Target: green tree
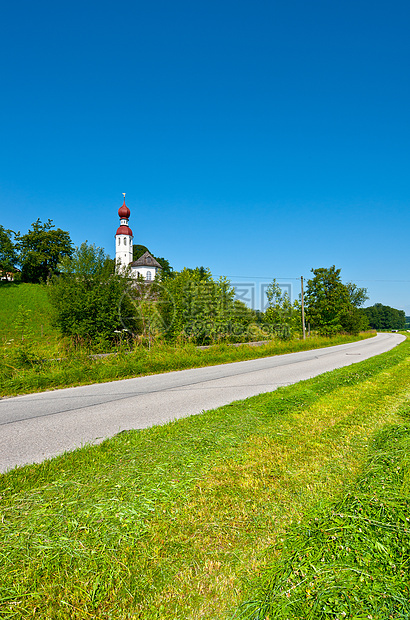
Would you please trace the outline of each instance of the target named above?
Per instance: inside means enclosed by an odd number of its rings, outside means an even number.
[[[145,246],[140,244],[137,244],[133,245],[133,260],[135,261],[142,256],[145,252],[149,252],[148,248]]]
[[[351,305],[346,313],[342,315],[341,320],[342,330],[348,333],[357,334],[361,331],[366,331],[369,327],[369,325],[367,317],[362,308],[357,308]]]
[[[173,278],[162,281],[161,306],[165,337],[170,340],[190,340],[198,344],[207,344],[220,341],[239,341],[247,338],[247,328],[254,318],[252,311],[235,299],[235,292],[228,279],[221,277],[215,282],[209,270],[202,267],[191,269],[186,268],[179,272],[175,273]]]
[[[165,331],[161,309],[164,303],[164,290],[159,279],[148,282],[139,274],[138,278],[130,277],[128,286],[125,293],[122,298],[120,306],[120,311],[123,327],[134,336],[138,335],[145,339],[151,341],[152,337],[162,337]]]
[[[65,256],[58,266],[59,274],[52,277],[49,292],[54,311],[54,321],[64,335],[88,341],[96,342],[100,341],[111,342],[117,339],[119,334],[125,329],[132,331],[134,327],[133,319],[134,309],[128,296],[128,292],[131,285],[129,276],[115,273],[113,261],[105,253],[103,249],[83,243],[80,247],[76,248],[72,256]]]
[[[290,339],[296,332],[301,331],[301,320],[300,305],[297,300],[292,304],[288,293],[282,290],[274,278],[266,292],[269,305],[265,313],[265,318],[272,327],[276,336],[282,339]]]
[[[39,219],[32,224],[32,228],[24,235],[16,234],[16,246],[19,252],[19,262],[21,266],[23,281],[37,283],[41,281],[45,281],[50,277],[57,272],[57,267],[60,261],[65,257],[70,257],[73,253],[73,245],[68,232],[64,231],[58,227],[56,230],[54,225],[50,219],[43,223]]]
[[[314,277],[308,281],[305,297],[306,320],[311,323],[313,328],[323,334],[330,335],[344,331],[355,333],[366,328],[366,319],[357,306],[362,304],[367,297],[366,289],[360,289],[354,283],[343,284],[340,277],[341,270],[333,266],[327,268],[311,269]]]
[[[7,273],[14,272],[16,267],[15,267],[18,262],[18,255],[16,247],[12,237],[16,234],[11,229],[6,229],[0,224],[0,270],[7,281]]]
[[[366,288],[361,288],[351,282],[349,282],[345,285],[348,291],[350,303],[357,308],[361,307],[366,300],[369,299]]]
[[[372,328],[377,330],[390,329],[406,329],[406,319],[405,312],[391,307],[380,304],[382,303],[377,303],[372,306],[363,309],[363,311],[367,316],[369,324]]]
[[[154,257],[162,267],[160,274],[161,274],[161,279],[163,280],[167,278],[170,278],[174,277],[174,273],[173,269],[168,260],[162,257],[155,257],[154,255]]]

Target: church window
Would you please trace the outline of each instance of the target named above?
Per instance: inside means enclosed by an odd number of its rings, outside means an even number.
[[[126,245],[126,237],[124,237],[124,245]]]
[[[152,278],[151,271],[147,271],[146,275],[146,279],[147,281],[151,281]]]
[[[118,238],[118,245],[120,245],[120,238]]]

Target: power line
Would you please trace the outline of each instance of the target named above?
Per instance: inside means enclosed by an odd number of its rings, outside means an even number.
[[[212,274],[216,277],[238,278],[246,278],[250,279],[252,278],[257,279],[272,280],[274,276],[263,276],[245,275],[247,276],[239,275],[230,275]],[[275,277],[276,280],[300,280],[300,277],[294,278],[295,277],[285,278]]]
[[[292,280],[299,281],[301,277],[282,277],[272,276],[240,275],[228,275],[214,274],[214,277],[240,278],[247,279],[262,279],[271,281],[272,279],[279,280],[283,280],[287,281]],[[372,282],[395,283],[410,283],[410,280],[383,279],[358,279],[354,278],[355,282]]]

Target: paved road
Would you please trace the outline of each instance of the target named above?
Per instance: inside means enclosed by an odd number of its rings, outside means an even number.
[[[260,359],[123,380],[108,383],[69,388],[0,400],[0,473],[15,466],[41,461],[88,443],[96,443],[125,429],[144,428],[194,414],[261,393],[272,391],[280,386],[291,384],[343,366],[358,362],[391,349],[405,339],[399,334],[383,333],[362,342]]]

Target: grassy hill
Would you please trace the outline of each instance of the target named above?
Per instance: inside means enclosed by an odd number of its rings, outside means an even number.
[[[59,336],[58,330],[51,325],[51,308],[47,293],[46,286],[38,284],[18,283],[0,283],[0,344],[3,345],[7,342],[13,339],[16,341],[21,340],[22,332],[21,328],[16,325],[17,318],[20,307],[28,311],[27,320],[27,326],[31,332],[33,340],[44,345],[50,344],[51,345],[55,344]]]

